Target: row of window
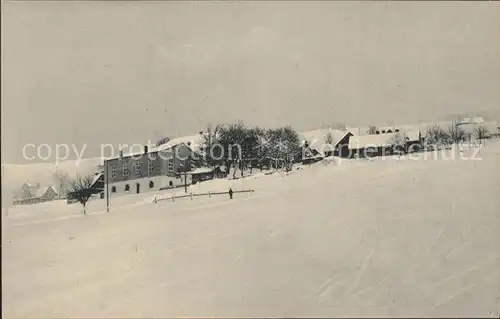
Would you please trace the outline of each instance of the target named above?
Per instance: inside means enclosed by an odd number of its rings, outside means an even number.
[[[127,163],[123,163],[125,164],[122,164],[122,173],[124,177],[128,177],[130,172]],[[135,175],[140,175],[141,171],[141,162],[137,161],[134,164]],[[116,178],[117,176],[117,172],[115,164],[110,166],[111,178]],[[150,161],[148,161],[148,172],[149,174],[153,173],[154,169],[154,164]],[[172,168],[171,170],[173,171],[173,163],[171,164]],[[169,164],[169,171],[170,169],[170,162]]]
[[[126,192],[130,191],[130,185],[128,184],[126,184],[124,188],[125,193]],[[116,186],[112,186],[111,188],[111,192],[114,193],[116,193],[117,189]],[[151,181],[149,183],[149,188],[154,188],[154,183],[155,182]],[[140,184],[138,183],[136,184],[139,189]]]
[[[378,130],[374,133],[379,134],[393,133],[393,131],[390,129],[386,130],[388,131],[384,130],[382,130],[380,131]],[[396,133],[400,131],[399,129],[395,129],[394,132],[397,132]]]

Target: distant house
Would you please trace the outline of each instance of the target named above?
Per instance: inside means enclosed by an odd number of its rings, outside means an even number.
[[[22,197],[18,199],[14,200],[14,204],[32,204],[49,201],[56,199],[58,197],[58,193],[56,189],[51,185],[42,188],[38,187],[35,191],[34,189],[29,190],[31,186],[29,183],[25,183],[21,189],[22,192],[25,192],[21,195],[30,195],[29,197]],[[30,193],[28,194],[28,190]]]
[[[500,128],[497,123],[493,121],[489,121],[485,122],[484,121],[479,123],[471,122],[460,122],[456,124],[465,132],[467,140],[475,140],[477,137],[477,129],[481,128],[486,130],[484,138],[486,139],[500,135]]]
[[[406,130],[401,134],[404,136],[405,140],[405,149],[407,153],[415,152],[416,151],[420,151],[423,145],[423,140],[422,135],[420,131],[415,129],[411,129],[413,130]]]
[[[203,168],[198,168],[188,173],[191,177],[191,183],[194,184],[204,181],[211,180],[215,178],[221,178],[225,177],[225,172],[224,172],[218,167],[213,168],[201,167]]]
[[[303,147],[303,156],[304,154],[303,162],[306,163],[313,161],[313,162],[326,156],[336,156],[345,157],[348,152],[348,145],[349,137],[354,135],[350,131],[346,131],[333,129],[321,129],[302,133],[303,139],[302,143]],[[331,144],[327,143],[327,137],[331,137]]]
[[[350,137],[348,147],[349,147],[349,151],[346,157],[351,158],[360,158],[380,156],[388,155],[392,154],[394,144],[394,140],[397,134],[394,133],[385,134],[363,135]]]
[[[58,193],[55,188],[51,185],[50,185],[37,190],[36,195],[35,197],[39,198],[42,201],[54,200],[55,199],[58,197]]]
[[[355,136],[351,136],[349,139],[349,149],[348,156],[344,157],[355,158],[360,158],[382,156],[395,154],[398,146],[405,152],[418,150],[417,146],[421,145],[421,136],[420,132],[415,130],[416,131],[409,131],[402,133],[391,133],[367,135]]]

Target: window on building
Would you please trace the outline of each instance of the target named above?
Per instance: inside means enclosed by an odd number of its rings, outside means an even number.
[[[127,193],[130,189],[130,188],[129,184],[126,184],[125,186],[125,190]]]
[[[113,193],[116,193],[116,186],[113,186],[111,189],[112,194]]]
[[[148,171],[150,174],[153,173],[154,168],[153,163],[150,159],[148,162]]]
[[[123,176],[128,177],[129,175],[129,171],[128,166],[125,162],[122,166],[123,172]]]
[[[168,159],[168,168],[169,172],[173,172],[174,170],[174,163],[173,158],[169,158],[171,159]]]
[[[395,132],[399,132],[400,130],[399,129],[395,129]]]
[[[115,165],[111,165],[110,169],[111,171],[111,178],[113,178],[113,179],[117,177],[116,167]]]
[[[140,174],[141,170],[141,163],[140,161],[136,161],[134,166],[135,170],[135,174],[138,175]]]
[[[381,133],[384,134],[387,132],[384,130],[382,130]]]
[[[149,188],[153,188],[154,187],[154,183],[155,182],[151,181],[149,183]]]

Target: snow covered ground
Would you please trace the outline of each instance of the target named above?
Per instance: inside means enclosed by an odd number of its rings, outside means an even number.
[[[427,316],[498,317],[500,312],[500,147],[499,141],[490,143],[480,151],[481,160],[420,160],[399,159],[351,160],[327,164],[319,163],[294,172],[288,176],[278,173],[267,176],[263,174],[238,180],[217,180],[193,186],[193,191],[255,189],[255,193],[235,194],[233,201],[225,196],[201,197],[152,204],[151,194],[124,196],[113,201],[110,212],[105,212],[105,200],[96,200],[89,204],[89,216],[82,216],[81,206],[55,202],[12,208],[2,214],[2,246],[3,312],[4,318],[49,317],[254,317]]]

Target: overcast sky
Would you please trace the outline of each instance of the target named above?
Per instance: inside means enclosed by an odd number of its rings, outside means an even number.
[[[500,12],[499,3],[435,2],[272,2],[223,3],[219,2],[86,2],[2,2],[2,158],[5,163],[23,162],[21,150],[26,143],[54,145],[60,143],[88,144],[85,156],[99,156],[100,143],[144,143],[162,136],[190,135],[206,127],[207,123],[226,123],[238,120],[265,127],[290,124],[299,130],[312,129],[324,124],[342,122],[354,125],[402,123],[433,119],[463,112],[495,112],[500,110]]]

